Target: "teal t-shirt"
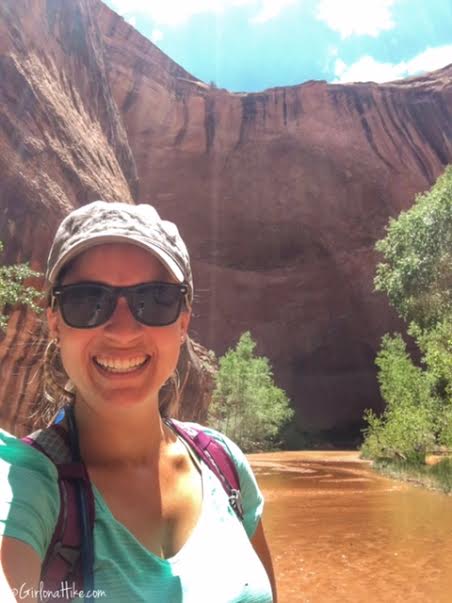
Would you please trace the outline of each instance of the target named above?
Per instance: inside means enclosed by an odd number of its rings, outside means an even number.
[[[94,575],[96,600],[112,603],[131,601],[137,603],[268,603],[272,601],[271,588],[267,574],[250,541],[262,514],[263,499],[247,460],[241,450],[225,436],[211,429],[203,428],[210,435],[214,437],[228,449],[236,465],[239,474],[245,514],[243,525],[237,518],[218,479],[202,461],[201,466],[203,493],[202,510],[197,524],[183,547],[173,557],[162,559],[143,547],[125,526],[115,519],[99,491],[94,486],[95,506],[94,545],[95,549]],[[60,508],[56,468],[47,457],[0,429],[0,535],[14,537],[31,545],[43,560],[52,536]]]

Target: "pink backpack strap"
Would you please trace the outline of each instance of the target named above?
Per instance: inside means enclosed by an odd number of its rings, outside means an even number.
[[[165,421],[195,452],[207,465],[219,479],[229,499],[231,506],[240,520],[243,521],[244,513],[240,488],[240,481],[236,466],[230,455],[226,450],[217,440],[205,433],[201,427],[199,428],[192,424],[188,424],[172,419],[165,419]]]
[[[85,465],[81,462],[73,462],[71,456],[67,433],[62,426],[54,424],[47,428],[33,433],[22,438],[23,442],[38,450],[49,458],[55,464],[58,474],[58,484],[60,496],[60,510],[53,535],[42,566],[41,577],[44,590],[62,592],[62,583],[82,591],[84,583],[81,562],[81,546],[82,542],[79,505],[77,489],[77,482],[81,481],[86,492],[88,504],[88,514],[91,532],[94,527],[94,497]],[[65,598],[62,593],[59,600],[71,601],[70,591]]]

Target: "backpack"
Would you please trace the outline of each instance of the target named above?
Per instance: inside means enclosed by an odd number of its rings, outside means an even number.
[[[93,600],[88,591],[94,590],[94,580],[93,576],[94,558],[93,533],[95,516],[94,496],[86,467],[80,456],[77,431],[72,406],[67,404],[60,412],[50,426],[24,437],[22,441],[43,453],[55,464],[58,474],[58,482],[60,497],[60,511],[52,538],[42,565],[41,576],[41,601],[53,601],[58,590],[60,600],[71,601],[81,590],[88,594],[84,599],[87,603]],[[211,470],[219,479],[228,497],[230,505],[241,522],[244,514],[237,470],[232,458],[222,445],[196,425],[165,418],[164,422],[180,437]],[[68,422],[69,432],[59,424],[66,415]]]

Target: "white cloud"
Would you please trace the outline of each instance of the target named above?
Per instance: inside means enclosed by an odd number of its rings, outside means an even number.
[[[391,13],[391,9],[396,0],[320,0],[318,6],[316,15],[318,19],[326,23],[329,28],[339,33],[343,39],[355,35],[364,35],[376,37],[383,31],[392,29],[395,25]]]
[[[151,34],[151,41],[156,44],[161,40],[165,37],[164,36],[163,32],[157,29],[154,29]]]
[[[433,48],[429,48],[412,58],[411,60],[398,63],[386,63],[377,61],[372,57],[367,55],[362,57],[357,61],[350,65],[346,65],[339,57],[335,62],[335,71],[336,79],[334,83],[365,81],[385,82],[416,75],[441,68],[448,64],[452,63],[452,44]]]
[[[376,61],[372,56],[361,56],[359,60],[352,64],[347,66],[341,59],[337,59],[335,63],[335,74],[337,78],[336,82],[347,82],[368,81],[383,82],[405,77],[404,71],[399,64],[384,63]]]
[[[207,13],[214,14],[221,14],[231,8],[245,6],[257,9],[256,13],[251,19],[251,23],[263,23],[276,17],[288,6],[301,1],[299,0],[165,0],[165,3],[160,0],[112,0],[112,8],[117,12],[125,17],[130,14],[146,16],[159,25],[174,26],[180,25],[186,22],[194,15]]]
[[[280,13],[287,7],[296,3],[298,0],[261,0],[261,6],[258,13],[251,19],[251,23],[263,23],[271,20],[279,16]]]
[[[408,69],[411,74],[438,69],[448,64],[452,63],[452,44],[427,49],[408,62]]]
[[[134,27],[136,27],[136,16],[134,15],[130,15],[132,16],[127,16],[126,21],[131,25]]]
[[[334,71],[336,76],[340,78],[346,71],[347,70],[347,66],[345,62],[340,59],[336,59]]]
[[[329,58],[338,56],[339,52],[339,50],[337,46],[329,45],[327,48],[327,55]]]

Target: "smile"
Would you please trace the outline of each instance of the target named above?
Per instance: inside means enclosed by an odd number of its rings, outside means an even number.
[[[97,356],[93,358],[96,365],[105,370],[112,373],[130,373],[141,368],[150,360],[150,356],[144,354],[138,355],[128,358],[115,358],[107,356]]]

